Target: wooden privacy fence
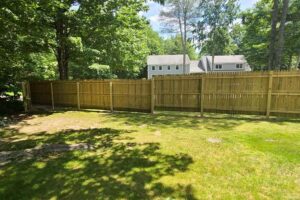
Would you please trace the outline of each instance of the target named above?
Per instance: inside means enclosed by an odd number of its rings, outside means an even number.
[[[151,87],[153,86],[149,80],[102,80],[96,81],[46,81],[30,82],[32,104],[50,105],[54,108],[56,106],[68,106],[80,108],[96,108],[108,110],[127,110],[147,112],[152,112],[154,107],[154,103],[151,99]]]
[[[264,114],[268,117],[272,114],[300,114],[300,72],[249,72],[247,73],[216,73],[176,76],[157,76],[151,80],[113,80],[91,81],[54,81],[30,82],[32,104],[38,104],[70,106],[76,106],[79,108],[97,108],[111,110],[131,110],[149,112],[153,112],[154,108],[162,110],[197,111],[203,113],[208,112],[243,113]]]
[[[203,114],[204,111],[209,112],[241,113],[266,114],[268,118],[270,114],[300,114],[300,72],[258,72],[238,73],[234,73],[212,73],[199,75],[177,76],[159,76],[155,78],[155,92],[156,96],[155,107],[162,109],[199,111]]]

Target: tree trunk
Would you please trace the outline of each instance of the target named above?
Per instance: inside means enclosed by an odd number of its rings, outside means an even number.
[[[213,28],[212,33],[212,55],[211,53],[212,59],[212,66],[211,70],[214,71],[215,70],[214,66],[215,54],[215,45],[214,40],[215,42],[214,38],[215,32],[215,28]]]
[[[184,64],[184,69],[185,69],[184,73],[187,74],[188,72],[186,64],[187,47],[187,27],[186,29],[187,23],[187,16],[186,18],[187,13],[185,11],[184,16],[184,20],[183,18],[184,22],[184,33],[183,31],[184,35],[184,41],[183,52],[184,56],[183,60]]]
[[[69,52],[69,48],[67,43],[68,35],[68,30],[67,25],[64,14],[67,10],[60,9],[57,14],[56,20],[55,22],[56,36],[57,48],[56,56],[58,65],[59,75],[60,80],[67,80],[68,78],[68,66]]]
[[[297,61],[296,66],[296,68],[300,69],[300,52],[299,52]]]
[[[283,0],[283,6],[281,19],[279,31],[278,42],[278,46],[276,52],[275,65],[276,69],[280,69],[282,64],[282,55],[284,44],[284,35],[286,19],[288,10],[289,0]]]
[[[185,49],[184,34],[183,32],[182,21],[179,15],[178,19],[180,32],[181,38],[182,49],[183,53],[182,51],[183,55],[183,72],[185,75],[185,66],[186,62]]]
[[[274,64],[275,52],[276,34],[276,28],[278,17],[278,0],[274,0],[272,15],[271,28],[271,37],[269,49],[269,55],[268,70],[270,70],[274,69]]]
[[[288,70],[291,70],[292,66],[293,54],[291,53],[290,52],[288,66]]]

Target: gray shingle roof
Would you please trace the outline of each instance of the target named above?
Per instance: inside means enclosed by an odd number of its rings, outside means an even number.
[[[190,60],[190,73],[201,73],[205,72],[205,70],[202,66],[201,63],[201,59],[200,61],[196,60],[192,60],[191,62]]]
[[[214,64],[242,64],[247,63],[246,59],[245,59],[244,55],[230,55],[228,56],[215,56],[214,59]],[[206,56],[210,63],[212,63],[212,56]]]
[[[154,55],[148,56],[147,61],[147,65],[182,65],[183,63],[183,55],[181,54],[177,55]],[[186,56],[186,64],[190,64],[190,60],[187,54]]]

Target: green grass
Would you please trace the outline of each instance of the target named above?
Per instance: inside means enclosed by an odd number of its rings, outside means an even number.
[[[30,116],[16,121],[9,126],[0,129],[0,151],[19,150],[35,147],[44,144],[64,144],[87,143],[95,145],[97,149],[90,151],[78,151],[52,154],[21,162],[17,160],[0,168],[0,199],[300,199],[300,119],[276,118],[266,121],[263,117],[253,116],[210,114],[205,118],[200,118],[192,113],[159,113],[154,115],[131,113],[106,113],[87,111],[78,112],[72,111]],[[220,139],[221,143],[212,143],[207,140],[211,138]]]

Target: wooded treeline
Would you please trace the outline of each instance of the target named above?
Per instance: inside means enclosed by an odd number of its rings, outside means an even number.
[[[145,77],[146,63],[146,56],[153,54],[179,54],[185,51],[191,59],[196,59],[205,54],[213,55],[236,54],[244,54],[254,70],[298,68],[300,60],[300,4],[299,0],[260,0],[254,8],[244,11],[240,11],[237,0],[209,0],[203,1],[195,0],[157,1],[166,5],[183,1],[187,1],[191,3],[184,11],[188,19],[185,26],[187,33],[184,38],[179,34],[167,39],[161,38],[157,32],[153,31],[147,19],[140,14],[149,8],[144,0],[46,0],[41,1],[23,0],[16,1],[2,0],[0,10],[0,94],[4,91],[17,91],[16,83],[23,80],[44,79],[84,79],[123,78],[138,78]],[[194,49],[198,48],[198,54]]]
[[[192,40],[195,45],[200,51],[200,55],[211,55],[214,63],[214,55],[223,55],[244,54],[253,70],[288,70],[294,68],[299,68],[300,54],[300,0],[259,0],[252,9],[241,11],[238,0],[166,0],[166,9],[161,12],[161,16],[164,23],[164,27],[171,32],[176,31],[181,35],[182,41],[182,46],[185,46],[185,41]],[[183,47],[183,54],[185,52]]]

